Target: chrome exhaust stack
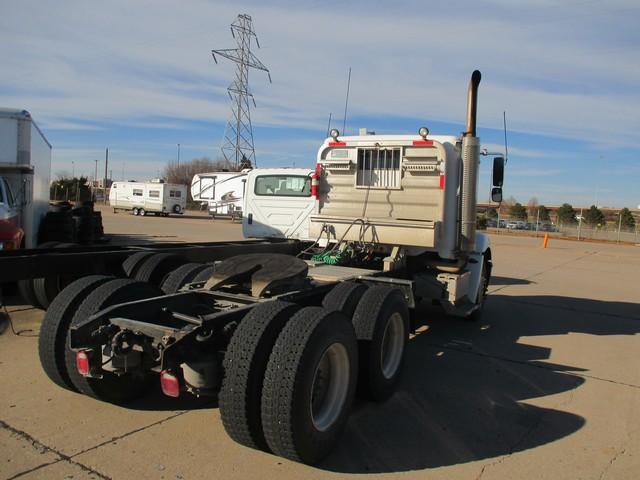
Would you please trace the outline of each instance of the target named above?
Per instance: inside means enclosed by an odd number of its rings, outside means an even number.
[[[481,72],[475,69],[469,82],[467,104],[466,129],[463,135],[462,144],[462,169],[461,208],[461,238],[460,247],[462,252],[468,254],[474,251],[475,245],[476,221],[476,202],[480,144],[480,140],[476,135],[477,99],[478,89],[481,79]]]

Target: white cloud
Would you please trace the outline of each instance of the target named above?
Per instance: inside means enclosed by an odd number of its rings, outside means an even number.
[[[0,56],[3,62],[0,103],[27,106],[41,122],[59,128],[80,122],[153,123],[153,118],[226,121],[229,105],[225,90],[234,70],[227,60],[214,65],[209,49],[234,46],[227,26],[243,8],[253,15],[263,48],[256,53],[271,69],[275,84],[269,85],[263,72],[251,72],[252,85],[259,107],[253,113],[256,124],[316,129],[324,126],[329,111],[341,115],[347,67],[354,67],[349,115],[412,117],[463,123],[466,81],[471,70],[478,65],[485,73],[480,100],[480,125],[500,128],[502,111],[508,110],[511,130],[600,141],[622,139],[631,144],[640,141],[640,118],[635,111],[640,99],[634,88],[640,81],[640,65],[637,60],[637,35],[627,39],[625,26],[639,11],[632,2],[610,3],[603,18],[600,5],[552,1],[553,16],[535,2],[493,2],[488,9],[463,1],[444,9],[386,5],[378,8],[332,3],[308,7],[297,4],[255,5],[245,6],[196,1],[178,3],[167,1],[114,1],[101,4],[73,1],[45,5],[32,1],[4,4],[0,22]],[[600,37],[603,25],[618,32],[617,38]],[[594,35],[584,40],[590,28]]]

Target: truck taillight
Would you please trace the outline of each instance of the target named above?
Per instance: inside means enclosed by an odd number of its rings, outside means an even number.
[[[440,174],[439,179],[439,187],[442,191],[445,187],[445,176],[444,174]]]
[[[90,361],[89,356],[87,352],[83,350],[76,352],[76,367],[79,373],[84,376],[89,375],[90,371]]]
[[[167,370],[163,370],[160,375],[161,387],[163,393],[168,396],[173,397],[179,397],[180,393],[180,382],[178,378]]]

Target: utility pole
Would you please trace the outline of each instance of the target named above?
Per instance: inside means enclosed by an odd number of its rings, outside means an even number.
[[[96,189],[98,186],[97,182],[97,178],[98,160],[96,159],[94,160],[95,164],[95,171],[93,180],[92,185],[92,199],[95,203],[95,193]]]
[[[179,168],[180,164],[180,143],[178,143],[177,146],[177,165]]]
[[[620,243],[621,224],[622,216],[620,210],[619,215],[619,221],[617,237],[617,243]]]
[[[104,179],[104,183],[103,188],[104,186],[103,195],[103,199],[105,204],[106,204],[107,190],[107,178],[108,166],[109,150],[107,146],[105,154],[105,164]]]
[[[579,242],[581,235],[581,227],[583,216],[583,210],[581,207],[580,214],[578,229],[577,236]]]
[[[251,16],[241,13],[231,25],[231,33],[237,44],[237,48],[212,50],[213,59],[217,63],[216,55],[226,58],[236,63],[235,81],[227,88],[232,107],[232,115],[226,126],[221,151],[226,162],[234,164],[237,169],[241,162],[257,165],[256,161],[250,112],[249,97],[253,102],[255,108],[256,103],[249,89],[248,73],[250,68],[265,71],[271,81],[269,70],[251,51],[251,42],[254,38],[257,47],[260,48],[257,36],[253,28]]]

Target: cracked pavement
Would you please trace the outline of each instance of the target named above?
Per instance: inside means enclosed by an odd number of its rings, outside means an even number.
[[[38,362],[36,335],[43,312],[16,304],[8,306],[18,337],[7,327],[0,336],[0,479],[69,478],[119,479],[124,478],[340,478],[359,475],[413,478],[500,479],[504,478],[595,479],[636,479],[640,468],[640,247],[551,241],[548,250],[540,249],[540,239],[493,236],[494,275],[483,320],[477,324],[444,318],[438,311],[423,307],[416,314],[423,324],[410,341],[403,378],[397,394],[383,404],[356,404],[347,429],[331,456],[320,465],[312,468],[236,445],[225,435],[215,401],[203,399],[169,399],[156,390],[127,408],[113,406],[58,388],[46,378]],[[203,220],[201,229],[215,229],[215,223]]]

